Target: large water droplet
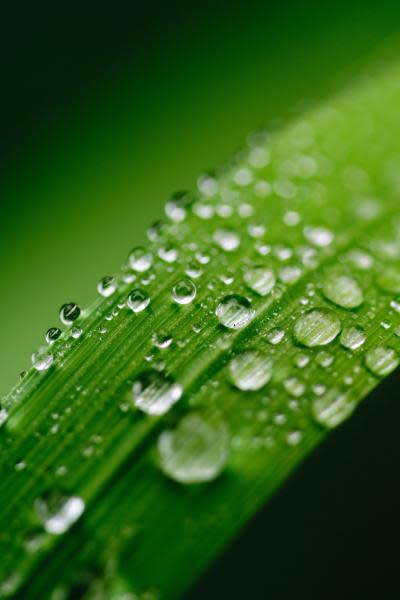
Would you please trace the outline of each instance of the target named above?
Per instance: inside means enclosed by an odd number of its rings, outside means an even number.
[[[66,496],[59,492],[51,492],[41,497],[36,499],[34,506],[37,515],[43,526],[48,533],[56,535],[60,535],[64,533],[77,521],[84,511],[85,505],[83,499],[77,496]]]
[[[183,417],[175,429],[163,431],[158,440],[158,449],[161,468],[165,474],[176,481],[185,484],[194,484],[214,480],[223,470],[228,460],[229,444],[229,436],[225,423],[219,419],[206,417],[199,414],[189,414]]]
[[[182,396],[182,386],[171,379],[153,370],[149,370],[141,374],[139,378],[134,383],[132,387],[133,401],[135,407],[149,415],[161,415],[166,413]]]
[[[400,293],[400,268],[391,267],[385,269],[377,278],[377,282],[379,286],[383,291],[396,294]]]
[[[364,299],[363,292],[358,283],[355,279],[349,276],[341,274],[331,274],[325,279],[322,290],[325,297],[335,304],[343,308],[352,309],[361,305]]]
[[[301,344],[308,347],[322,346],[331,343],[337,336],[341,329],[341,322],[337,315],[332,310],[320,308],[322,309],[314,309],[306,313],[298,319],[294,327],[294,334],[297,341]]]
[[[365,355],[365,363],[368,369],[374,374],[378,376],[384,376],[388,375],[398,367],[399,363],[399,358],[397,352],[391,348],[382,346],[378,346],[367,351]]]
[[[52,327],[47,330],[45,338],[48,344],[52,344],[61,336],[62,332],[59,328],[55,327]]]
[[[168,218],[175,223],[178,223],[184,221],[187,215],[187,208],[190,203],[190,195],[186,192],[178,192],[165,204],[165,212]]]
[[[127,299],[127,306],[135,313],[141,312],[146,309],[150,302],[150,298],[148,294],[142,290],[138,289],[134,289],[129,295]]]
[[[217,307],[215,313],[220,323],[229,329],[241,329],[248,325],[255,315],[255,311],[251,308],[251,304],[249,300],[239,295],[233,294],[224,297]]]
[[[366,338],[366,334],[362,328],[353,326],[344,329],[341,335],[340,340],[341,345],[346,348],[351,350],[355,350],[360,347],[365,343]]]
[[[196,286],[190,279],[186,278],[177,282],[174,286],[172,290],[172,296],[175,302],[179,304],[184,305],[188,304],[192,302],[196,295]]]
[[[275,275],[273,270],[262,266],[255,266],[245,270],[243,278],[246,285],[253,291],[261,296],[265,296],[269,294],[272,290],[275,284],[276,280]]]
[[[144,272],[148,270],[152,265],[153,261],[153,257],[152,253],[143,247],[135,247],[130,253],[128,258],[130,267],[137,272]]]
[[[341,392],[336,389],[332,389],[323,396],[317,397],[313,400],[312,409],[312,413],[315,420],[324,427],[331,429],[336,427],[349,417],[353,412],[356,406],[355,401],[346,393]]]
[[[254,391],[259,389],[268,383],[272,375],[272,360],[264,354],[251,351],[247,351],[236,356],[229,362],[229,373],[231,382],[239,389],[245,391]]]
[[[67,303],[62,306],[60,310],[60,319],[65,325],[69,325],[79,318],[81,311],[79,306],[75,303]]]

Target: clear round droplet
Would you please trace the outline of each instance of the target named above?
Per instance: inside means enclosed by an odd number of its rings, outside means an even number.
[[[48,370],[52,365],[54,360],[54,356],[48,352],[48,347],[42,347],[36,352],[32,356],[32,364],[35,369],[40,372]]]
[[[335,339],[340,332],[341,328],[341,322],[338,316],[332,310],[320,308],[322,309],[314,309],[306,313],[297,320],[294,327],[294,334],[297,342],[307,347],[314,347],[327,345]]]
[[[149,415],[163,415],[181,398],[183,390],[181,385],[177,383],[173,380],[154,370],[150,370],[141,374],[137,380],[133,383],[132,392],[133,403],[135,407]]]
[[[358,283],[353,277],[341,274],[331,274],[325,279],[322,290],[325,297],[333,303],[343,308],[350,309],[357,308],[363,303],[364,299],[363,292]]]
[[[153,263],[153,257],[152,253],[143,247],[135,247],[130,253],[128,258],[131,269],[137,272],[144,272],[150,269]]]
[[[51,345],[52,344],[60,337],[62,333],[61,329],[60,329],[56,327],[52,327],[47,330],[45,338],[47,343]]]
[[[161,469],[168,477],[182,484],[193,484],[211,481],[217,478],[226,466],[229,453],[229,434],[225,424],[221,419],[214,417],[206,417],[200,414],[192,413],[182,418],[175,429],[165,430],[158,438],[158,450]]]
[[[253,391],[258,390],[268,383],[271,379],[273,366],[271,359],[264,354],[253,351],[247,351],[236,356],[229,362],[229,377],[232,384],[239,389],[243,391]]]
[[[76,303],[67,303],[62,306],[59,313],[62,323],[66,325],[70,325],[71,324],[78,319],[81,313],[80,307]]]
[[[129,295],[127,299],[127,306],[135,313],[139,313],[146,309],[150,303],[150,298],[148,294],[144,291],[140,289],[134,289]]]
[[[240,238],[238,234],[233,231],[227,230],[217,230],[213,236],[214,241],[224,250],[228,252],[232,252],[238,248],[240,244]]]
[[[366,335],[364,331],[361,327],[354,326],[352,327],[348,327],[343,330],[340,338],[340,342],[342,346],[348,349],[352,350],[356,350],[364,344],[366,340]]]
[[[97,290],[100,295],[107,298],[111,296],[115,292],[117,288],[117,284],[115,278],[111,276],[106,276],[101,279],[97,285]]]
[[[367,367],[373,374],[381,377],[386,376],[393,372],[399,366],[399,357],[396,351],[390,347],[378,346],[367,351],[365,355],[365,364]]]
[[[37,498],[34,504],[35,511],[45,530],[49,533],[55,535],[60,535],[64,533],[77,521],[84,511],[85,505],[83,499],[77,496],[67,496],[59,492],[51,492],[41,497]]]
[[[269,294],[274,287],[276,282],[276,278],[273,270],[262,266],[255,266],[245,270],[243,278],[246,285],[253,291],[261,296],[265,296]]]
[[[186,278],[177,282],[173,287],[172,292],[172,296],[175,302],[181,305],[185,305],[191,303],[194,299],[196,295],[196,286],[190,279]]]
[[[249,300],[239,295],[234,294],[224,297],[217,307],[215,313],[220,323],[228,329],[241,329],[247,326],[254,316],[256,312],[252,308]]]
[[[312,415],[316,422],[326,428],[331,429],[335,428],[348,418],[352,414],[356,407],[356,403],[348,393],[344,393],[336,389],[332,389],[324,395],[314,398],[312,405]]]
[[[178,251],[176,247],[174,245],[170,244],[166,244],[166,245],[160,248],[159,247],[158,253],[159,257],[165,262],[170,264],[175,262],[177,260],[178,256]]]

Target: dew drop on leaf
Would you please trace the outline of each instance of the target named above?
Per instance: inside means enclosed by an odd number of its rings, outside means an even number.
[[[34,504],[35,511],[44,528],[49,534],[60,535],[64,533],[77,521],[84,511],[85,505],[83,499],[77,496],[67,496],[60,492],[54,491],[37,498]]]
[[[341,330],[341,322],[338,316],[330,309],[314,309],[301,316],[296,322],[294,328],[294,334],[297,341],[301,344],[307,347],[314,347],[327,345],[335,339]]]
[[[359,307],[363,303],[364,299],[363,292],[358,283],[353,277],[341,274],[331,274],[324,281],[322,290],[325,297],[333,303],[345,309],[351,309]]]
[[[56,327],[52,327],[47,330],[45,337],[46,341],[48,344],[52,344],[60,337],[62,333],[61,329],[60,329]]]
[[[364,344],[366,340],[366,335],[364,331],[361,327],[354,326],[352,327],[348,327],[343,330],[340,338],[340,342],[342,346],[348,349],[352,350],[356,350]]]
[[[53,363],[54,359],[53,354],[49,353],[47,347],[42,347],[36,352],[32,355],[32,364],[35,369],[40,372],[45,371],[49,369]]]
[[[172,292],[172,296],[175,302],[181,305],[185,305],[191,303],[194,299],[196,295],[196,286],[188,277],[177,282],[173,287]]]
[[[97,290],[100,295],[106,298],[110,297],[115,292],[117,288],[117,284],[115,278],[111,276],[106,276],[101,279],[97,285]]]
[[[184,192],[177,192],[170,200],[166,202],[165,207],[165,212],[167,216],[172,222],[177,223],[184,221],[187,215],[187,208],[190,203],[190,197],[188,193]]]
[[[207,418],[203,415],[192,413],[182,418],[175,429],[167,430],[161,433],[158,440],[158,450],[161,469],[169,477],[178,482],[185,484],[195,484],[214,480],[222,471],[227,463],[229,450],[229,437],[227,428],[223,420],[215,418]]]
[[[146,309],[150,302],[150,298],[148,294],[144,291],[140,289],[134,289],[129,295],[127,299],[127,306],[135,313],[139,313]]]
[[[249,322],[253,319],[255,312],[251,307],[251,304],[249,300],[237,294],[234,294],[224,297],[217,307],[215,313],[220,323],[228,329],[241,329],[247,326]]]
[[[245,283],[250,289],[256,293],[261,296],[265,296],[269,294],[274,287],[276,280],[275,275],[273,270],[262,266],[255,266],[250,268],[246,268],[243,278]]]
[[[388,375],[398,367],[399,363],[399,357],[395,350],[391,348],[383,346],[378,346],[367,351],[365,355],[365,364],[370,371],[375,375],[380,376],[384,376]]]
[[[128,258],[130,267],[135,271],[140,273],[149,270],[153,263],[153,254],[143,247],[135,247],[130,253]]]
[[[240,244],[240,238],[238,234],[233,231],[227,230],[217,230],[213,236],[215,243],[219,245],[222,249],[228,252],[232,252],[238,248]]]
[[[230,380],[234,386],[243,391],[254,391],[260,389],[270,381],[272,374],[272,360],[264,354],[252,351],[248,351],[240,354],[231,359],[229,366],[229,376]]]
[[[60,318],[63,324],[67,325],[71,324],[78,319],[81,313],[80,307],[76,303],[67,303],[63,305],[60,309]]]
[[[154,370],[150,370],[141,374],[133,384],[132,389],[132,395],[133,403],[135,407],[149,415],[163,415],[181,398],[183,389],[180,384],[160,373]]]
[[[333,429],[347,419],[353,412],[356,406],[355,401],[346,393],[344,393],[336,389],[333,389],[322,396],[314,398],[312,405],[312,415],[316,422],[326,428]]]

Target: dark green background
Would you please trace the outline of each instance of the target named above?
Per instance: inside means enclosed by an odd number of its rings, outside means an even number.
[[[397,32],[400,10],[390,2],[274,2],[248,1],[230,2],[134,2],[75,2],[14,3],[2,12],[0,39],[0,54],[2,62],[1,161],[1,190],[0,249],[2,268],[0,324],[3,357],[0,363],[0,393],[6,393],[22,369],[30,365],[30,353],[40,344],[45,330],[58,322],[58,306],[70,300],[86,305],[93,299],[98,278],[116,270],[130,248],[143,240],[146,226],[162,214],[162,203],[174,190],[193,187],[200,172],[224,162],[243,144],[248,131],[286,116],[340,87],[376,48]]]

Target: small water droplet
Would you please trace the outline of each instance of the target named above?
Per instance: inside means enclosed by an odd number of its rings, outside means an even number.
[[[238,234],[233,231],[227,230],[217,230],[213,236],[213,240],[224,250],[228,252],[232,252],[238,248],[240,244],[240,238]]]
[[[52,327],[47,330],[45,338],[48,344],[52,344],[60,337],[62,333],[61,329],[60,329],[56,327]]]
[[[187,208],[191,201],[190,196],[187,192],[178,192],[165,204],[165,212],[167,216],[172,222],[177,223],[184,221],[187,215]]]
[[[367,351],[365,355],[365,364],[370,371],[375,375],[383,377],[393,372],[399,366],[399,357],[395,350],[391,348],[382,346],[378,346]]]
[[[145,272],[150,269],[153,263],[153,257],[152,253],[143,247],[135,247],[130,253],[128,258],[130,267],[137,272]]]
[[[270,381],[272,374],[272,360],[264,354],[258,352],[248,351],[235,356],[229,363],[229,370],[230,380],[234,386],[243,391],[254,391],[260,389]]]
[[[48,347],[42,347],[36,352],[32,356],[32,364],[35,369],[40,372],[48,370],[52,365],[54,360],[54,356],[48,352]]]
[[[276,280],[275,275],[273,270],[265,267],[256,265],[256,266],[246,269],[243,278],[246,285],[253,291],[261,296],[266,296],[271,292],[275,285]]]
[[[341,274],[330,274],[325,280],[322,289],[324,296],[333,303],[343,308],[350,309],[359,307],[364,302],[363,292],[358,283],[355,279],[349,276]]]
[[[71,337],[74,339],[78,339],[82,336],[83,332],[82,328],[78,327],[73,327],[71,331]]]
[[[177,260],[178,256],[178,252],[177,248],[173,245],[169,243],[164,246],[158,249],[158,256],[165,262],[170,264],[175,262]]]
[[[164,431],[158,438],[158,450],[161,469],[167,476],[180,483],[187,484],[193,484],[211,481],[218,477],[227,463],[229,451],[229,436],[227,428],[224,422],[214,416],[213,418],[193,413],[182,418],[175,429]]]
[[[115,292],[117,288],[117,284],[115,278],[111,276],[106,276],[101,279],[97,285],[97,290],[100,295],[106,298],[110,297]]]
[[[154,370],[143,372],[140,376],[134,383],[132,387],[133,402],[135,407],[149,415],[163,415],[181,398],[183,390],[181,386],[170,378]]]
[[[234,294],[224,297],[217,307],[215,313],[220,323],[229,329],[241,329],[247,326],[249,322],[253,319],[255,312],[251,307],[251,304],[249,300],[237,294]]]
[[[127,299],[127,306],[135,313],[141,312],[147,308],[150,303],[150,298],[148,294],[144,291],[139,289],[134,289],[129,295]]]
[[[312,406],[312,413],[315,420],[325,428],[332,429],[336,427],[348,418],[353,412],[356,406],[355,401],[346,393],[341,392],[336,389],[333,389],[324,395],[314,398]]]
[[[304,394],[305,390],[305,384],[301,380],[296,377],[290,377],[285,380],[283,384],[286,391],[291,395],[295,397],[300,397]]]
[[[355,350],[360,347],[365,343],[366,339],[366,335],[364,331],[361,327],[357,327],[348,327],[344,329],[341,335],[340,340],[341,345],[346,348],[351,350]]]
[[[285,331],[281,329],[276,328],[268,332],[268,333],[266,337],[269,343],[273,345],[278,345],[283,339],[285,335]]]
[[[51,492],[36,499],[34,506],[36,513],[44,528],[49,534],[60,535],[66,532],[80,517],[84,511],[85,505],[83,499],[77,496],[67,496],[59,492]]]
[[[181,305],[185,305],[191,303],[194,299],[196,295],[196,286],[190,279],[186,278],[182,279],[175,284],[172,290],[172,296],[175,302]]]
[[[341,329],[341,323],[339,318],[332,310],[320,308],[322,309],[314,309],[306,313],[297,320],[294,329],[294,334],[297,341],[304,346],[311,347],[321,346],[331,343],[337,336]]]
[[[62,323],[66,325],[70,325],[71,324],[78,319],[81,313],[80,307],[76,303],[67,303],[62,306],[59,313]]]
[[[318,227],[310,226],[306,226],[303,231],[305,237],[309,242],[315,246],[320,247],[325,247],[329,246],[332,242],[334,237],[332,232],[328,229],[322,226]]]

